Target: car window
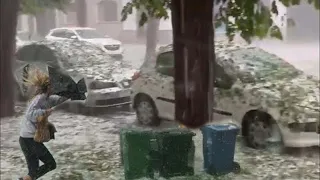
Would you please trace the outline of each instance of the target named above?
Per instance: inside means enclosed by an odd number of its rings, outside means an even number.
[[[99,33],[97,30],[93,29],[78,29],[80,30],[75,30],[81,38],[88,39],[106,38],[108,36],[104,36],[104,35]]]
[[[174,57],[173,52],[168,52],[158,55],[158,57],[156,63],[156,68],[157,72],[158,72],[163,75],[172,76],[173,78],[174,74]]]
[[[156,69],[160,74],[174,77],[174,56],[173,52],[166,52],[159,55],[158,56],[156,63]],[[220,64],[215,64],[214,69],[215,76],[214,86],[218,88],[226,89],[230,89],[234,83],[235,81],[235,79],[230,76],[224,69],[223,66],[219,65]]]
[[[56,30],[52,32],[51,36],[65,38],[65,31],[63,30]]]
[[[216,63],[214,66],[214,86],[218,88],[225,89],[230,89],[233,85],[236,80],[235,78],[234,78],[229,74],[225,71],[224,67]]]
[[[75,36],[75,33],[73,31],[69,30],[65,30],[65,38],[72,38],[70,37]]]

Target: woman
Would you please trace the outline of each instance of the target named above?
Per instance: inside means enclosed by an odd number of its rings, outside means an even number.
[[[21,125],[19,142],[27,163],[28,169],[29,170],[28,175],[18,179],[21,180],[34,180],[42,176],[48,172],[53,170],[56,168],[56,164],[55,160],[52,155],[48,150],[43,143],[41,143],[34,141],[34,137],[36,130],[36,121],[37,117],[42,116],[48,116],[53,112],[53,107],[67,100],[67,98],[62,97],[55,95],[51,95],[51,91],[50,87],[49,78],[46,74],[44,74],[39,71],[35,71],[35,74],[28,76],[32,78],[26,81],[36,87],[36,95],[31,101],[27,108],[25,118],[22,119]],[[39,160],[45,164],[39,167]]]

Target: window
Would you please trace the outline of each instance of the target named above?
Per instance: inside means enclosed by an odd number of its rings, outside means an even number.
[[[72,36],[76,36],[75,33],[69,30],[66,30],[65,33],[65,38],[69,38],[69,40]]]
[[[72,38],[70,37],[75,36],[75,33],[69,30],[58,30],[54,31],[51,35],[52,36],[63,38]]]
[[[118,21],[118,11],[117,2],[116,2],[113,0],[102,0],[97,4],[98,16],[98,21],[101,22],[107,22]]]
[[[104,38],[107,36],[103,36],[105,35],[99,33],[97,30],[93,29],[83,29],[79,30],[75,30],[80,37],[84,39],[91,39]]]
[[[65,31],[63,30],[55,30],[51,35],[51,36],[64,38],[65,36]]]
[[[156,64],[156,70],[161,74],[174,77],[174,56],[173,52],[167,52],[159,55],[158,56]]]
[[[224,69],[224,67],[218,64],[215,64],[214,67],[214,87],[220,88],[223,89],[230,89],[236,80],[229,75],[228,75]]]

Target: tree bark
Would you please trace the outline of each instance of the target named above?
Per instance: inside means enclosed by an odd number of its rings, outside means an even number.
[[[77,21],[79,26],[82,27],[86,27],[87,25],[87,13],[86,4],[86,0],[77,0],[76,3],[77,9],[76,7],[77,11],[76,9],[77,17]]]
[[[28,24],[29,36],[29,40],[31,40],[31,39],[35,33],[34,24],[35,24],[34,21],[34,16],[32,15],[28,15]]]
[[[45,9],[44,11],[37,13],[35,17],[36,19],[36,26],[37,34],[38,34],[43,37],[47,35],[48,32],[52,29],[56,27],[55,14],[55,10],[51,9]]]
[[[194,0],[173,0],[172,5],[173,46],[174,50],[175,66],[175,117],[178,122],[190,128],[197,128],[208,122],[211,118],[213,94],[213,73],[214,51],[214,46],[213,21],[212,17],[213,11],[213,0],[202,0],[201,3],[194,3]]]
[[[15,48],[15,39],[16,33],[17,21],[19,2],[18,0],[1,0],[1,35],[0,42],[1,56],[0,87],[0,100],[1,104],[0,109],[0,117],[5,117],[14,115],[14,93],[13,84],[14,82],[12,68],[13,55]]]
[[[45,10],[44,12],[40,12],[36,14],[35,19],[36,17],[36,28],[37,34],[38,34],[43,37],[46,35],[47,31],[47,26],[46,15]]]
[[[157,44],[158,42],[158,33],[160,21],[159,19],[149,18],[147,25],[146,36],[146,51],[144,61],[144,65],[143,65],[144,67],[146,63],[152,64],[155,60],[153,57],[155,56]]]

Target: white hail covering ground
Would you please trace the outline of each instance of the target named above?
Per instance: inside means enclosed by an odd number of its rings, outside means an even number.
[[[42,180],[124,180],[123,168],[120,165],[119,138],[118,134],[121,127],[134,126],[135,115],[133,113],[123,112],[110,113],[99,117],[86,116],[60,112],[54,112],[49,120],[56,125],[58,131],[56,135],[56,139],[46,144],[49,148],[57,162],[57,169],[39,179]],[[319,156],[318,151],[308,151],[307,153],[295,155],[287,155],[279,154],[272,149],[268,151],[258,151],[243,146],[241,139],[237,142],[235,160],[240,163],[242,170],[240,174],[230,174],[221,178],[223,179],[238,180],[283,179],[287,180],[304,179],[317,180],[320,174],[319,165]],[[22,116],[1,119],[1,180],[14,180],[20,175],[27,173],[27,167],[22,153],[19,147],[18,138],[19,123]],[[212,180],[211,176],[205,175],[202,171],[202,165],[203,161],[202,152],[202,133],[196,130],[197,135],[194,139],[196,145],[195,164],[195,171],[197,175],[193,179],[202,180]],[[173,123],[164,123],[160,128],[173,127]],[[185,177],[174,178],[171,180],[189,180]]]

